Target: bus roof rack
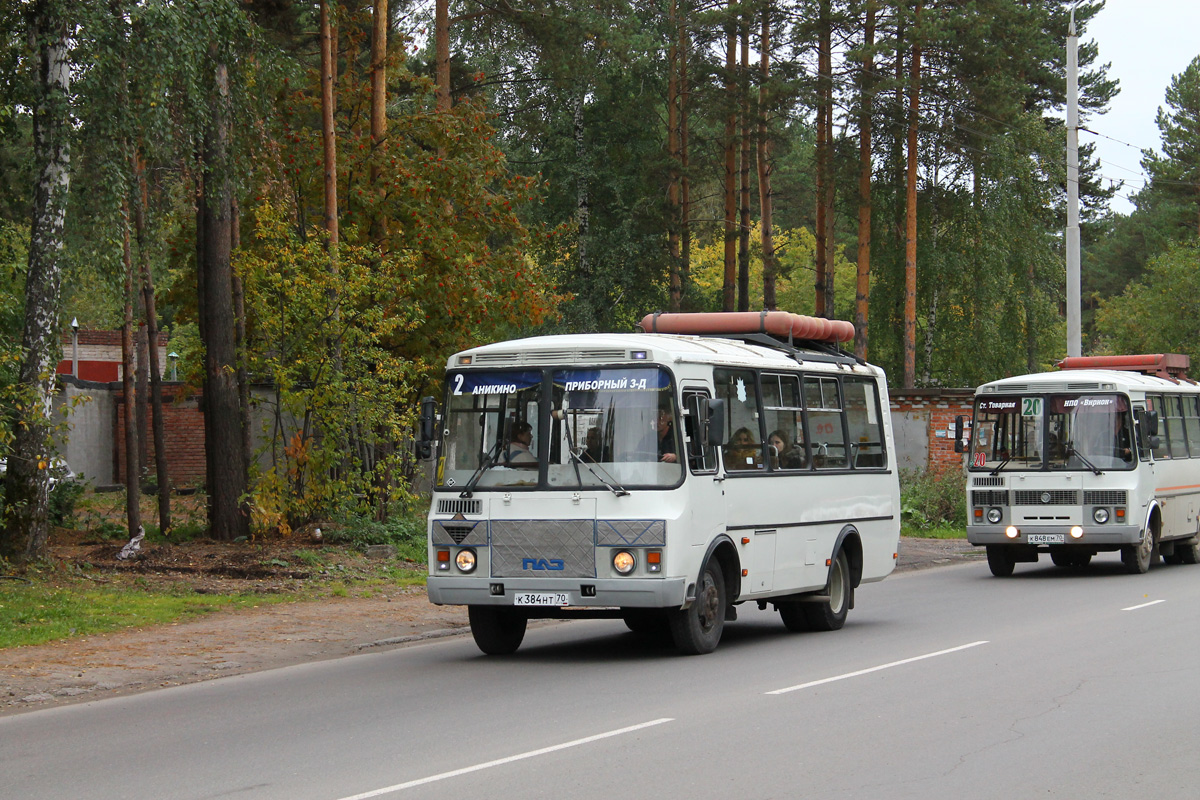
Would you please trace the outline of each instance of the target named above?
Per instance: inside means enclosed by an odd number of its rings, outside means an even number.
[[[735,340],[780,350],[800,360],[853,364],[865,362],[840,350],[837,343],[852,341],[855,334],[854,326],[851,322],[794,314],[789,312],[764,310],[757,312],[708,312],[672,313],[656,312],[645,316],[637,325],[645,332],[705,336]],[[802,346],[819,352],[799,352]]]
[[[1190,364],[1189,356],[1182,354],[1141,354],[1133,355],[1078,357],[1067,357],[1057,363],[1057,367],[1063,370],[1086,369],[1101,369],[1127,371],[1132,371],[1174,380],[1188,380],[1186,372]]]

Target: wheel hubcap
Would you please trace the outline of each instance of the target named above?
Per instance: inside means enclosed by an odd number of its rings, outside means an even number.
[[[701,594],[697,601],[698,607],[698,619],[703,630],[708,631],[713,627],[719,611],[719,595],[717,588],[710,575],[706,574]]]
[[[840,613],[845,601],[845,583],[842,562],[839,558],[835,562],[833,571],[830,580],[830,608],[833,613]]]

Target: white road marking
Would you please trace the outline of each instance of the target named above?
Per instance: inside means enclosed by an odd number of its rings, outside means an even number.
[[[1164,598],[1158,600],[1152,601],[1138,605],[1133,606],[1121,609],[1123,611],[1131,611],[1140,609],[1159,604],[1165,602]]]
[[[984,644],[988,643],[987,639],[956,647],[884,664],[877,666],[848,673],[767,692],[768,695],[779,695],[841,680],[859,676],[922,660],[953,653]]]
[[[451,778],[510,763],[633,732],[672,721],[674,718],[661,718],[655,720],[535,750],[402,783],[342,798],[339,800],[364,800]]]

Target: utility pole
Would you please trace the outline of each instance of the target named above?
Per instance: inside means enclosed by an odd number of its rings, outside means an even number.
[[[1067,354],[1070,358],[1081,356],[1081,282],[1080,257],[1078,133],[1079,127],[1078,104],[1078,65],[1077,60],[1078,40],[1072,8],[1067,41],[1067,190],[1068,194],[1067,225],[1065,233],[1066,276]]]

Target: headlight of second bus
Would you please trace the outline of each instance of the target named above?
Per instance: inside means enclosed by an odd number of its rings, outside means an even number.
[[[470,573],[475,569],[477,564],[475,551],[470,549],[464,549],[459,551],[455,557],[455,563],[458,569],[464,573]]]
[[[628,575],[633,571],[636,565],[636,560],[633,554],[626,550],[619,550],[613,554],[613,567],[620,575]]]
[[[1002,518],[1002,511],[998,508],[990,508],[987,512],[987,519],[990,524],[998,524]]]
[[[1110,518],[1108,509],[1102,507],[1100,508],[1096,508],[1093,513],[1093,519],[1098,524],[1105,524]]]

